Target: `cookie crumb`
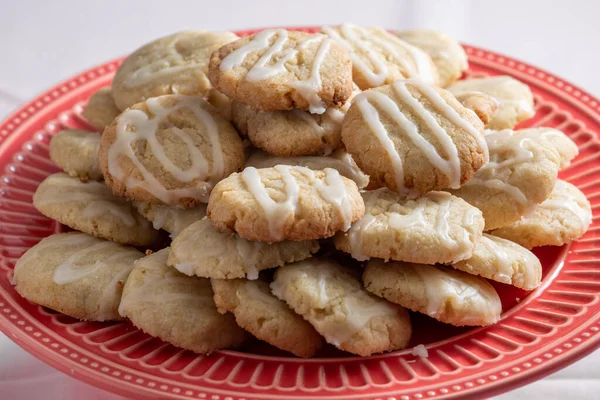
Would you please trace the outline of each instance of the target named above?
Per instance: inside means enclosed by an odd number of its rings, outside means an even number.
[[[83,183],[88,183],[89,181],[89,177],[86,175],[82,176],[80,176],[80,181]]]
[[[123,280],[119,280],[117,283],[117,287],[119,288],[123,288],[124,286],[124,282]]]
[[[413,348],[411,353],[413,356],[417,356],[423,358],[428,358],[428,351],[425,347],[424,345],[420,344],[414,347]]]
[[[515,299],[517,303],[520,303],[521,301],[521,299],[519,298],[517,298]]]
[[[147,256],[153,254],[153,251],[151,249],[147,249],[145,252],[146,257]]]

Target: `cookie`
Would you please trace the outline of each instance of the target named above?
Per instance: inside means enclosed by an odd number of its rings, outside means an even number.
[[[459,189],[449,191],[462,198],[482,211],[486,223],[485,230],[487,231],[508,225],[519,220],[522,216],[533,212],[536,206],[547,198],[552,191],[560,166],[567,164],[574,153],[568,150],[574,145],[568,137],[558,130],[529,129],[516,131],[508,130],[487,133],[486,138],[490,154],[490,162],[478,171],[472,179]]]
[[[535,113],[533,95],[529,87],[525,84],[509,76],[495,76],[491,77],[466,79],[455,83],[447,89],[456,96],[466,100],[470,94],[482,93],[491,96],[497,100],[499,104],[498,109],[492,114],[490,120],[486,123],[486,128],[498,130],[500,129],[513,128],[520,122],[533,117]]]
[[[38,187],[33,196],[33,205],[42,214],[72,228],[92,235],[97,237],[119,243],[146,246],[153,242],[156,234],[149,221],[142,217],[129,202],[113,195],[108,187],[102,183],[90,181],[86,183],[62,173],[56,173],[46,178]]]
[[[104,130],[106,126],[110,125],[115,118],[120,114],[120,110],[116,106],[112,95],[112,91],[110,87],[106,87],[100,89],[93,94],[88,101],[82,112],[82,116],[96,129],[100,131]]]
[[[536,140],[545,142],[558,151],[559,159],[558,158],[559,169],[562,170],[569,166],[571,162],[579,153],[578,147],[574,141],[561,131],[555,128],[541,127],[536,128],[520,129],[516,131],[517,135],[523,135],[527,137],[532,137]],[[493,134],[494,131],[487,130],[485,134]],[[503,133],[507,135],[511,133]]]
[[[389,84],[399,79],[410,78],[418,78],[430,84],[437,84],[439,80],[436,68],[431,58],[422,50],[402,40],[395,35],[381,28],[375,27],[362,27],[350,24],[323,28],[322,32],[327,35],[349,52],[352,63],[352,76],[355,83],[363,90]]]
[[[145,218],[151,222],[154,229],[158,230],[162,229],[170,233],[172,238],[176,237],[183,229],[195,222],[200,220],[206,216],[206,204],[201,204],[196,208],[183,209],[165,205],[158,205],[136,202],[134,205],[138,212]]]
[[[367,263],[363,276],[363,282],[366,290],[413,311],[423,313],[439,321],[458,326],[486,326],[497,322],[500,318],[502,311],[502,307],[500,299],[494,288],[486,281],[475,276],[446,267],[399,262],[391,262],[387,263],[378,259],[373,259]]]
[[[343,150],[340,149],[325,157],[315,156],[287,157],[276,157],[259,150],[254,151],[246,161],[245,167],[251,166],[257,168],[269,168],[278,165],[286,165],[307,167],[314,170],[322,170],[326,168],[331,168],[336,170],[343,176],[354,181],[359,189],[365,188],[369,183],[369,177],[360,170],[350,155]]]
[[[466,53],[460,43],[443,33],[437,31],[421,29],[402,31],[395,33],[399,38],[422,50],[428,54],[431,58],[436,67],[439,78],[437,82],[439,86],[445,87],[451,84],[460,78],[464,71],[468,70],[468,62]]]
[[[218,183],[211,194],[207,210],[207,214],[215,228],[221,232],[236,232],[241,238],[270,243],[286,240],[309,240],[333,236],[338,231],[344,231],[350,228],[351,223],[361,218],[364,213],[364,204],[357,187],[353,181],[340,175],[336,169],[317,170],[296,166],[278,165],[272,168],[257,169],[253,167],[247,167],[240,173],[235,173]]]
[[[443,263],[454,263],[471,257],[476,243],[481,238],[484,222],[480,211],[463,200],[444,192],[431,192],[416,198],[415,199],[383,188],[362,193],[365,204],[365,216],[357,222],[345,233],[339,232],[334,238],[335,248],[350,254],[360,262],[373,257],[426,264]]]
[[[112,82],[112,93],[116,106],[122,110],[153,97],[171,94],[176,94],[198,96],[204,96],[209,93],[211,86],[207,76],[208,72],[208,65],[212,52],[224,45],[238,39],[238,35],[228,32],[183,31],[157,39],[141,47],[126,58],[120,66],[115,75]]]
[[[537,287],[541,283],[542,269],[539,259],[531,252],[518,244],[511,241],[487,234],[484,234],[476,244],[472,257],[468,259],[451,265],[454,268],[462,271],[506,284],[515,286],[525,290],[531,290]]]
[[[133,267],[135,261],[144,255],[133,248],[102,240],[86,234],[77,232],[57,234],[47,237],[31,248],[17,261],[14,270],[15,290],[27,300],[78,319],[93,321],[109,321],[122,319],[117,311],[120,302],[123,285]]]
[[[523,218],[512,224],[492,231],[491,234],[513,241],[528,249],[540,246],[559,246],[580,238],[588,229],[592,221],[592,212],[590,203],[579,189],[566,181],[557,180],[554,188],[549,198],[537,206],[532,214]]]
[[[272,294],[268,283],[260,280],[251,281],[240,279],[225,280],[211,279],[212,287],[215,294],[213,299],[220,313],[231,312],[235,317],[236,323],[256,337],[278,348],[292,353],[300,357],[310,358],[323,346],[323,339],[317,332],[313,326],[289,308],[285,302],[279,299]]]
[[[173,240],[167,264],[187,275],[194,275],[207,278],[223,279],[246,278],[253,280],[258,278],[259,271],[270,268],[282,266],[286,263],[303,260],[310,257],[319,250],[319,245],[317,240],[301,241],[284,241],[271,244],[260,242],[252,242],[231,234],[221,233],[215,230],[207,218],[194,223],[185,229]]]
[[[98,154],[100,143],[101,135],[97,133],[80,130],[69,129],[59,132],[53,136],[49,144],[49,151],[50,159],[60,168],[71,176],[80,178],[83,180],[102,180],[103,178],[98,161]]]
[[[135,201],[191,208],[207,200],[212,187],[221,179],[242,168],[244,161],[244,152],[242,142],[234,128],[208,103],[200,97],[177,95],[168,95],[149,99],[126,110],[107,128],[102,136],[99,154],[100,166],[107,184],[115,194]]]
[[[239,347],[247,334],[236,324],[233,315],[223,315],[218,312],[213,300],[214,294],[211,287],[210,280],[196,277],[189,277],[181,274],[166,264],[169,249],[167,248],[138,260],[125,285],[119,311],[122,316],[129,318],[135,326],[152,336],[157,337],[176,346],[202,354],[207,354],[219,349]]]
[[[402,308],[370,294],[363,288],[360,282],[350,271],[338,264],[322,259],[313,259],[286,265],[276,271],[274,280],[271,284],[272,293],[285,302],[297,313],[314,326],[327,342],[345,351],[363,356],[406,348],[411,335],[411,326],[408,313]]]
[[[467,181],[488,161],[488,151],[483,135],[483,124],[475,114],[460,104],[449,92],[414,79],[396,81],[390,85],[365,91],[356,96],[342,123],[342,140],[346,149],[354,158],[359,167],[370,176],[371,183],[377,187],[385,186],[395,191],[412,190],[422,193],[448,188],[458,188]]]

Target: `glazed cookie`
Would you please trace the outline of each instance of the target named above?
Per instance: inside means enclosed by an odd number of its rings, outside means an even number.
[[[416,77],[430,84],[437,84],[439,80],[436,68],[431,58],[422,50],[402,40],[393,34],[383,29],[375,27],[362,27],[350,24],[345,24],[334,27],[324,27],[322,31],[349,52],[352,63],[352,74],[354,82],[363,90],[389,84],[398,79]]]
[[[171,250],[168,260],[168,265],[187,275],[194,275],[207,278],[225,279],[244,278],[255,280],[261,270],[282,266],[286,263],[303,260],[310,257],[319,250],[318,240],[302,241],[284,241],[271,244],[260,242],[252,242],[231,234],[221,233],[215,230],[207,218],[194,223],[182,231],[171,244]]]
[[[49,151],[50,159],[58,166],[71,176],[78,177],[84,181],[89,179],[94,180],[102,180],[103,178],[98,162],[98,154],[101,136],[99,133],[70,129],[59,132],[52,137],[49,146]]]
[[[102,136],[99,154],[100,166],[107,184],[115,194],[137,201],[155,204],[164,204],[186,208],[196,207],[200,202],[206,202],[213,186],[223,178],[242,168],[244,161],[244,150],[241,140],[233,127],[208,103],[200,97],[176,95],[169,95],[149,99],[125,111],[107,128]]]
[[[246,330],[256,337],[278,348],[292,353],[300,357],[310,358],[323,346],[323,339],[317,332],[313,326],[289,308],[285,302],[279,299],[272,294],[268,283],[260,280],[250,281],[241,279],[225,280],[211,279],[214,294],[214,301],[220,313],[232,312],[238,325]]]
[[[350,155],[343,150],[340,149],[325,157],[315,156],[287,157],[276,157],[259,150],[253,152],[246,162],[246,167],[251,166],[257,168],[269,168],[278,165],[289,165],[306,167],[315,170],[323,170],[327,168],[331,168],[336,170],[343,176],[354,181],[359,189],[365,188],[369,183],[369,177],[360,170]]]
[[[119,68],[112,81],[112,94],[117,107],[122,110],[153,97],[171,94],[203,96],[208,94],[211,86],[207,76],[208,72],[208,65],[212,52],[224,45],[238,39],[237,35],[229,32],[184,31],[160,38],[141,47],[125,59]]]
[[[481,238],[484,222],[481,212],[461,199],[444,192],[430,192],[417,198],[413,198],[383,188],[373,191],[367,191],[362,194],[365,202],[365,216],[353,224],[349,231],[336,234],[334,242],[337,249],[350,254],[360,262],[372,257],[429,264],[440,263],[454,263],[471,257],[476,243]]]
[[[133,204],[137,210],[142,216],[150,221],[156,230],[162,229],[170,233],[173,238],[175,237],[188,226],[195,222],[200,220],[206,216],[206,204],[201,204],[194,208],[184,209],[174,207],[165,205],[157,205],[137,202]]]
[[[110,125],[115,118],[120,114],[120,110],[116,106],[112,95],[112,91],[110,87],[106,87],[100,89],[93,94],[84,108],[82,112],[82,116],[96,129],[100,131],[104,130],[106,126]]]
[[[493,235],[508,239],[530,249],[534,247],[551,245],[559,246],[580,238],[587,230],[592,220],[592,213],[590,204],[583,193],[573,185],[558,179],[549,198],[536,207],[532,215],[527,216],[512,224],[492,231]]]
[[[472,275],[446,267],[398,262],[392,262],[386,263],[382,260],[375,259],[368,262],[364,270],[363,281],[366,290],[390,301],[417,312],[424,313],[437,320],[457,326],[484,326],[492,324],[499,320],[502,312],[502,307],[500,299],[494,288],[487,281]]]
[[[542,269],[539,259],[531,252],[518,244],[511,241],[490,235],[484,234],[476,244],[472,257],[467,260],[453,264],[452,267],[470,274],[479,276],[506,284],[515,286],[525,290],[531,290],[537,287],[541,283]]]
[[[462,46],[455,40],[440,32],[431,30],[417,29],[415,30],[403,31],[395,33],[399,38],[426,52],[431,58],[436,67],[439,76],[438,85],[444,87],[448,86],[460,78],[464,71],[468,69],[468,63],[467,56]]]
[[[212,84],[219,90],[229,97],[264,111],[300,109],[321,115],[326,108],[335,105],[340,106],[350,97],[352,90],[352,65],[348,55],[343,48],[324,35],[307,33],[282,29],[267,29],[224,46],[212,54],[209,66],[209,77]]]
[[[448,188],[458,188],[472,177],[475,172],[487,162],[488,150],[483,135],[483,123],[472,111],[465,108],[448,92],[414,79],[397,81],[390,85],[366,91],[356,96],[344,119],[342,126],[342,139],[346,149],[354,158],[359,167],[370,176],[371,183],[377,187],[384,186],[396,191],[414,190],[420,193]]]
[[[411,326],[408,313],[402,308],[370,294],[363,288],[360,282],[349,270],[331,261],[312,259],[305,261],[287,265],[277,270],[271,288],[274,295],[283,300],[296,312],[313,325],[327,342],[345,351],[363,356],[406,348],[411,335]]]
[[[108,187],[102,183],[90,181],[86,183],[62,173],[56,173],[46,178],[38,187],[33,196],[33,206],[44,215],[72,228],[113,242],[143,246],[147,246],[154,240],[156,233],[149,222],[138,213],[132,205],[125,200],[113,195]]]
[[[524,138],[530,138],[524,140],[532,140],[544,142],[553,147],[558,151],[559,158],[558,162],[560,171],[570,165],[571,161],[579,154],[579,149],[572,139],[571,139],[561,131],[557,129],[545,127],[539,127],[535,128],[521,129],[514,132]],[[495,132],[487,129],[486,134],[494,134]],[[503,133],[507,135],[511,133]]]
[[[86,234],[77,232],[57,234],[47,237],[31,248],[17,261],[14,270],[15,289],[22,296],[28,300],[75,318],[90,321],[109,321],[122,319],[117,311],[120,302],[123,285],[133,267],[135,261],[144,255],[133,248],[102,240]]]
[[[207,354],[219,349],[239,347],[247,334],[236,324],[233,315],[223,315],[218,312],[213,300],[214,295],[209,279],[184,276],[166,264],[169,249],[167,248],[138,260],[125,285],[119,311],[122,316],[129,318],[135,326],[152,336],[157,337],[176,346],[202,354]]]
[[[499,104],[498,108],[491,116],[485,128],[496,129],[514,128],[519,122],[533,117],[535,113],[533,95],[529,87],[521,82],[509,76],[493,76],[495,77],[475,78],[458,81],[447,89],[460,99],[468,99],[470,95],[481,93],[491,96],[497,100]]]
[[[353,181],[340,175],[338,171],[330,168],[323,170],[312,170],[308,168],[295,166],[278,165],[272,168],[257,169],[253,167],[247,167],[240,173],[235,173],[217,184],[210,196],[207,213],[214,227],[221,232],[237,232],[241,238],[271,243],[286,240],[309,240],[333,236],[338,231],[345,231],[350,228],[351,223],[361,218],[364,213],[364,204],[357,187]]]

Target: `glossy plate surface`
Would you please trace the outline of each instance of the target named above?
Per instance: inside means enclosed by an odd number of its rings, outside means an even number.
[[[40,215],[32,206],[32,194],[43,179],[58,169],[48,159],[48,142],[53,134],[68,127],[91,129],[80,116],[82,106],[94,91],[108,85],[121,60],[115,60],[82,73],[54,87],[23,106],[0,124],[0,314],[0,329],[20,346],[40,359],[68,374],[102,388],[128,396],[150,398],[237,400],[288,398],[307,399],[391,399],[398,400],[484,397],[512,389],[563,367],[600,346],[600,224],[595,216],[587,235],[569,247],[536,249],[544,268],[544,281],[540,288],[528,294],[501,284],[495,285],[501,295],[505,312],[501,321],[492,327],[464,330],[432,322],[426,317],[413,315],[414,344],[425,343],[429,353],[429,358],[417,358],[408,350],[364,358],[350,357],[333,352],[326,357],[305,360],[287,357],[255,342],[252,352],[222,351],[206,356],[198,356],[145,335],[128,323],[96,323],[80,322],[32,304],[20,297],[10,283],[14,264],[21,254],[44,237],[62,229],[58,224]],[[508,74],[528,84],[535,94],[537,115],[521,126],[546,126],[560,128],[578,144],[581,154],[560,176],[579,187],[588,196],[595,214],[600,202],[600,102],[587,93],[544,71],[498,54],[466,46],[471,66],[467,76]]]

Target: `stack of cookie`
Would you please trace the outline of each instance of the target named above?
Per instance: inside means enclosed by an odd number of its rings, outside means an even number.
[[[503,306],[489,279],[531,291],[541,283],[541,263],[529,249],[536,246],[561,245],[584,234],[591,221],[591,208],[582,192],[556,176],[578,153],[576,145],[560,131],[546,128],[513,130],[516,124],[534,115],[533,96],[527,86],[507,76],[457,81],[468,66],[465,53],[459,43],[434,31],[390,32],[347,24],[323,28],[319,35],[273,28],[242,39],[228,32],[187,31],[161,38],[138,49],[123,62],[111,85],[93,95],[82,115],[103,134],[74,130],[59,132],[50,143],[50,158],[65,172],[51,175],[37,188],[33,201],[39,212],[77,231],[50,236],[26,252],[15,267],[16,290],[27,299],[77,318],[98,321],[128,319],[137,327],[172,344],[201,353],[241,346],[250,335],[301,357],[312,357],[326,342],[342,350],[363,356],[406,348],[413,332],[408,309],[457,326],[491,325],[500,318]],[[170,246],[159,245],[159,229],[171,233]],[[139,252],[158,245],[159,252]]]

